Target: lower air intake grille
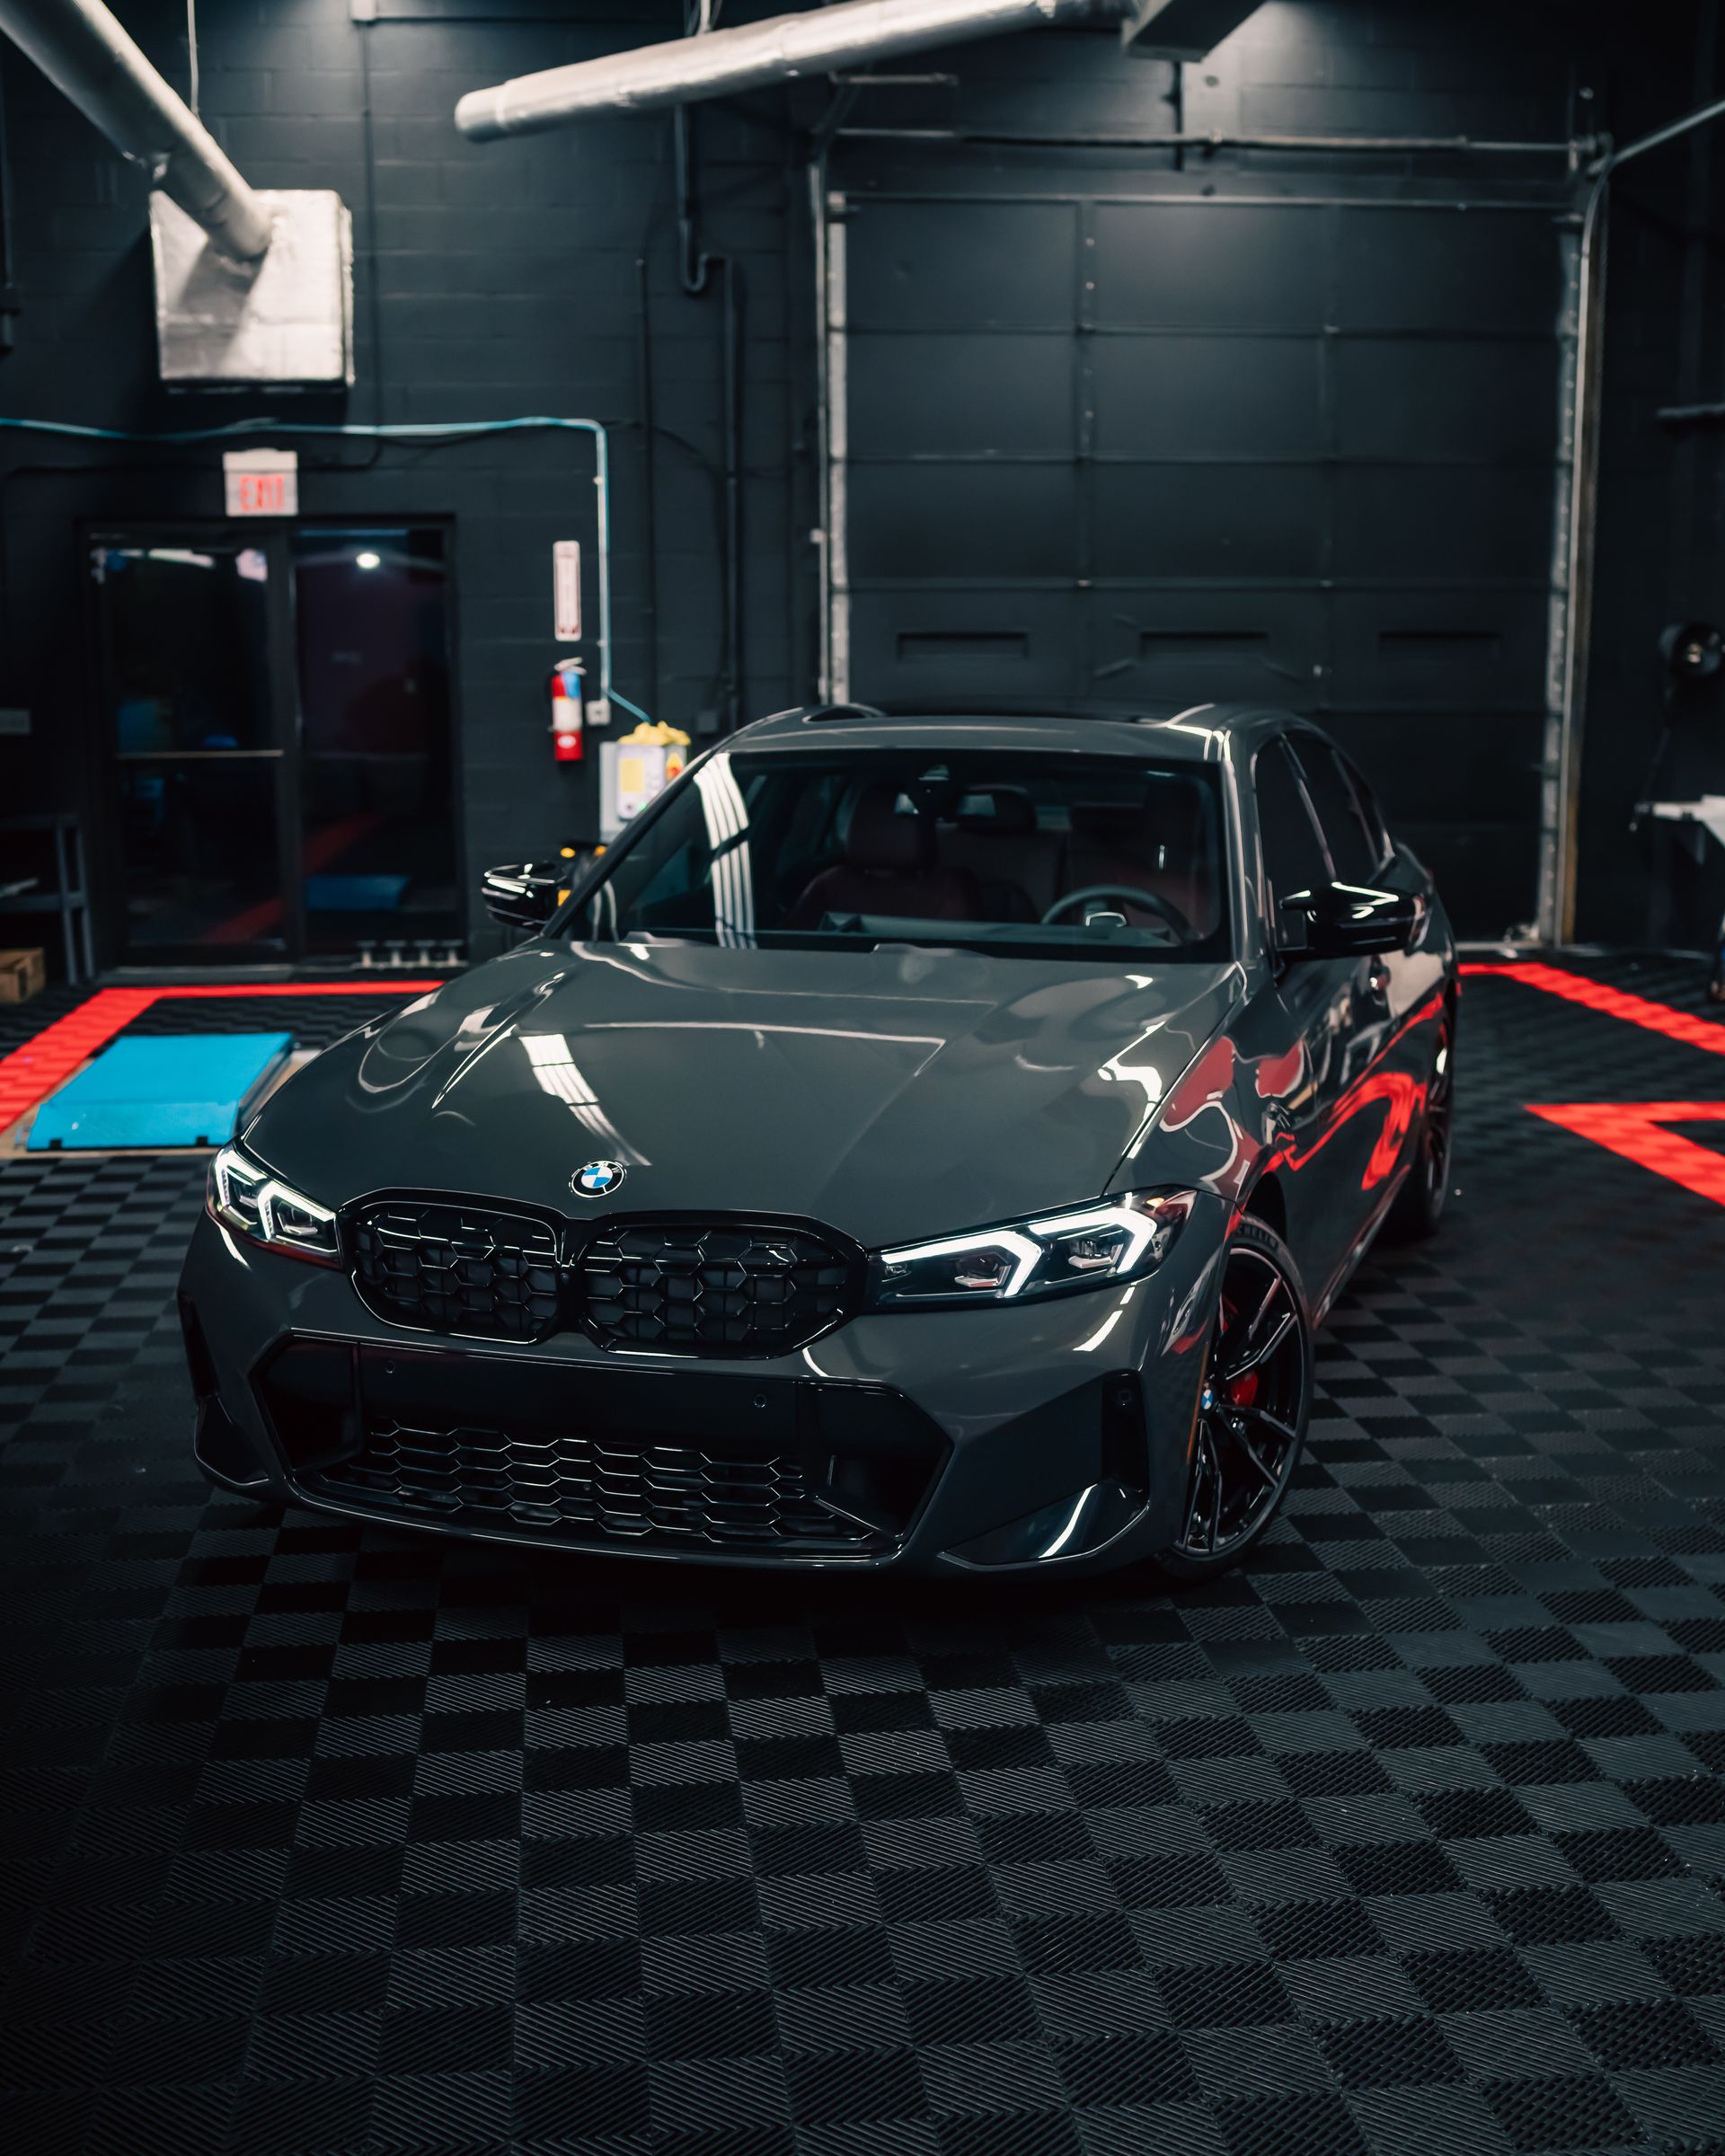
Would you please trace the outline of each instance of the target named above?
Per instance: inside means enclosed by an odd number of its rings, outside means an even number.
[[[728,1226],[631,1224],[604,1233],[584,1251],[579,1261],[580,1293],[587,1329],[605,1346],[659,1347],[698,1356],[775,1355],[796,1349],[847,1315],[854,1269],[842,1254],[808,1232]]]
[[[372,1206],[358,1218],[353,1232],[356,1283],[367,1305],[385,1320],[440,1332],[523,1341],[541,1339],[558,1327],[561,1305],[557,1240],[552,1227],[526,1215],[446,1203],[398,1202]]]
[[[363,1451],[305,1478],[310,1487],[376,1513],[400,1512],[464,1526],[518,1530],[535,1540],[661,1542],[781,1551],[803,1544],[864,1551],[879,1542],[868,1529],[832,1515],[806,1497],[798,1462],[793,1457],[732,1458],[677,1445],[633,1445],[570,1435],[517,1437],[478,1427],[438,1429],[387,1422],[368,1428]]]

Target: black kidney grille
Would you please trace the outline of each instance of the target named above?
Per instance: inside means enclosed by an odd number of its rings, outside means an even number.
[[[629,1224],[605,1233],[583,1251],[579,1263],[581,1303],[588,1330],[605,1346],[658,1347],[702,1356],[771,1355],[795,1349],[845,1315],[853,1268],[838,1251],[808,1232],[729,1226]]]
[[[737,1459],[674,1445],[633,1445],[577,1435],[513,1436],[482,1427],[426,1428],[390,1421],[368,1428],[363,1451],[305,1478],[312,1487],[376,1513],[402,1512],[460,1525],[514,1529],[533,1539],[588,1542],[606,1539],[778,1549],[806,1543],[862,1551],[880,1540],[867,1529],[833,1515],[808,1498],[794,1457]]]
[[[562,1281],[556,1236],[551,1227],[528,1216],[452,1204],[402,1202],[375,1205],[361,1215],[354,1226],[355,1277],[360,1292],[371,1308],[387,1320],[438,1331],[518,1340],[537,1340],[557,1329],[562,1307]]]

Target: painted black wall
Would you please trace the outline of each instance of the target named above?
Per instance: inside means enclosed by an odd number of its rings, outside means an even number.
[[[464,89],[679,31],[681,0],[579,0],[552,7],[466,8],[442,22],[419,0],[385,0],[371,28],[352,23],[347,0],[204,1],[199,15],[203,116],[255,186],[337,188],[355,217],[358,384],[348,397],[170,393],[155,382],[145,182],[10,46],[0,56],[10,132],[17,316],[14,349],[0,365],[0,411],[135,430],[197,428],[253,415],[383,422],[558,414],[600,418],[612,430],[615,681],[628,696],[687,728],[719,699],[724,660],[717,536],[721,455],[720,278],[694,298],[679,288],[668,122],[622,120],[482,148],[462,140],[450,116]],[[553,768],[543,685],[548,667],[569,649],[552,641],[551,543],[562,536],[587,540],[592,618],[593,451],[578,435],[533,434],[433,450],[300,442],[302,518],[456,518],[462,822],[469,885],[488,861],[527,856],[597,826],[597,763]],[[6,574],[0,702],[31,710],[31,737],[0,739],[0,798],[33,806],[91,805],[93,760],[76,526],[78,520],[218,517],[223,492],[217,448],[166,452],[15,437],[0,443]],[[786,495],[792,453],[786,293],[792,142],[776,96],[702,114],[697,161],[704,244],[739,266],[747,329],[743,706],[751,714],[787,703],[812,662],[794,658]],[[657,654],[648,652],[638,260],[649,262],[660,598]],[[187,83],[184,8],[139,4],[122,10],[128,25],[175,86]],[[475,945],[496,941],[479,913]]]
[[[358,384],[345,400],[170,394],[155,384],[143,183],[17,54],[0,54],[11,139],[14,274],[23,309],[0,373],[0,411],[134,429],[207,425],[252,413],[385,420],[586,414],[614,426],[615,671],[625,694],[687,726],[718,701],[722,670],[719,517],[721,300],[679,290],[667,120],[619,119],[514,144],[468,146],[450,119],[456,97],[471,86],[677,31],[679,0],[508,0],[507,12],[466,0],[382,0],[374,27],[353,25],[347,0],[206,0],[199,10],[204,116],[255,184],[338,187],[356,216]],[[1036,34],[904,65],[958,76],[957,87],[868,93],[853,120],[987,126],[1007,132],[1165,131],[1181,108],[1187,128],[1546,136],[1565,131],[1579,89],[1620,136],[1684,109],[1708,69],[1691,0],[1622,7],[1422,0],[1267,0],[1248,37],[1201,70],[1119,59],[1109,35]],[[1649,160],[1614,211],[1604,470],[1581,892],[1584,932],[1632,938],[1647,932],[1650,883],[1641,845],[1624,828],[1654,711],[1650,649],[1672,611],[1709,610],[1725,550],[1725,501],[1715,437],[1684,444],[1651,415],[1682,377],[1725,385],[1718,336],[1693,337],[1725,296],[1704,238],[1720,204],[1681,151]],[[467,868],[536,851],[594,823],[595,766],[553,769],[541,684],[559,649],[550,639],[550,542],[591,532],[590,454],[573,437],[535,436],[440,450],[303,449],[302,514],[314,518],[453,516],[457,535],[462,822]],[[815,673],[814,395],[802,157],[823,85],[704,109],[698,122],[703,238],[740,263],[747,294],[743,696],[749,713],[809,694]],[[5,578],[0,702],[32,710],[29,739],[0,738],[0,800],[30,806],[90,806],[90,704],[76,532],[79,520],[219,512],[217,455],[78,446],[0,437]],[[657,439],[659,637],[649,654],[636,260],[649,260]],[[1409,720],[1384,747],[1386,791],[1403,802],[1454,778],[1454,748],[1438,724]],[[125,19],[172,82],[185,83],[184,12],[170,0],[134,0]],[[1219,162],[1270,190],[1361,175],[1364,160],[1257,156]],[[980,147],[916,154],[919,172],[963,164],[970,185],[1025,164],[1026,152]],[[834,154],[880,173],[905,168],[908,152],[850,145]],[[1440,166],[1374,168],[1422,185]],[[1042,157],[1094,173],[1097,152]]]

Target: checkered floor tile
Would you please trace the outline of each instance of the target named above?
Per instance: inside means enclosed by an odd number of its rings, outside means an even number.
[[[1371,1259],[1321,1342],[1319,1414],[1287,1515],[1242,1573],[1175,1594],[1150,1577],[1012,1589],[739,1577],[511,1556],[267,1510],[209,1493],[190,1468],[171,1292],[202,1163],[66,1158],[0,1164],[0,1535],[4,1536],[0,2135],[22,2151],[385,2156],[1491,2156],[1517,2152],[1725,2152],[1725,1210],[1525,1112],[1526,1100],[1720,1098],[1718,1059],[1502,979],[1470,983],[1461,1038],[1460,1197],[1438,1244]],[[1697,966],[1616,960],[1594,974],[1704,1015]]]

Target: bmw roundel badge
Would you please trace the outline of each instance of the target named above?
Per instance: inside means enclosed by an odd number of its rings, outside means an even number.
[[[608,1195],[619,1186],[624,1178],[625,1169],[623,1163],[608,1160],[588,1162],[571,1177],[571,1188],[579,1195],[592,1197]]]

